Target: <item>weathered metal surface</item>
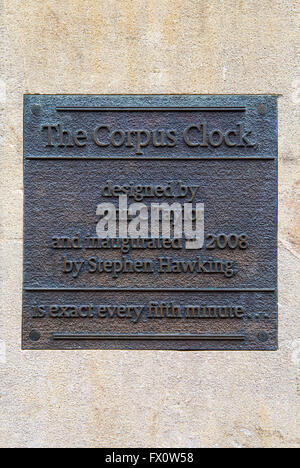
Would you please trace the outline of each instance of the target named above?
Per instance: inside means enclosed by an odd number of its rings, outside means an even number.
[[[98,96],[27,95],[24,99],[24,271],[23,294],[23,349],[91,349],[272,350],[277,348],[277,97],[270,96]],[[205,204],[205,242],[202,250],[186,250],[183,242],[180,249],[164,245],[140,248],[90,248],[87,238],[96,236],[97,206],[103,202],[115,202],[120,188],[128,193],[130,203],[138,202],[136,195],[151,185],[152,196],[144,196],[142,202],[149,206],[151,202],[184,203],[189,199],[184,195],[187,187],[198,187],[192,202]],[[184,272],[188,261],[200,261],[199,271]],[[122,260],[123,272],[113,275],[113,269]],[[147,261],[153,265],[153,271],[147,271]]]

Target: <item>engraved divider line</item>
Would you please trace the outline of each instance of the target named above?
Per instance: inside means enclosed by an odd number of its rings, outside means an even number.
[[[179,111],[188,112],[190,111],[195,112],[245,112],[247,108],[243,106],[235,107],[194,107],[196,106],[188,107],[173,106],[167,107],[144,107],[140,106],[136,107],[79,107],[57,106],[55,111],[62,112],[74,111],[85,112],[156,112],[154,111],[163,112],[170,112],[174,111],[177,112]]]
[[[183,161],[196,160],[274,160],[277,159],[273,156],[200,156],[190,157],[186,156],[182,157],[175,157],[143,156],[145,157],[137,156],[92,156],[88,157],[76,156],[49,156],[26,156],[26,160],[143,160],[141,161],[147,160],[174,161],[179,160],[177,161],[185,160]]]
[[[190,340],[224,340],[228,341],[229,340],[242,341],[246,338],[242,335],[208,335],[186,334],[182,335],[176,334],[132,334],[105,334],[97,333],[87,334],[77,333],[73,334],[61,333],[54,333],[52,336],[54,340],[185,340],[183,341]]]
[[[56,288],[30,287],[25,287],[24,290],[28,292],[39,292],[37,291],[54,292],[58,291],[67,292],[119,292],[117,291],[124,292],[260,292],[273,293],[276,291],[275,288],[153,288],[124,288],[112,287],[88,288],[80,287],[76,288],[60,287]]]

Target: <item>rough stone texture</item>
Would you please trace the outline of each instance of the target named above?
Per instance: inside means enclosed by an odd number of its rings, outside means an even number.
[[[299,447],[299,399],[300,395],[299,266],[300,253],[299,166],[299,119],[300,83],[297,50],[299,46],[298,2],[291,0],[98,0],[27,0],[1,0],[0,91],[1,122],[0,185],[1,220],[0,229],[0,447],[150,447]],[[279,93],[279,303],[280,323],[278,352],[242,352],[92,351],[21,351],[22,209],[22,93]]]

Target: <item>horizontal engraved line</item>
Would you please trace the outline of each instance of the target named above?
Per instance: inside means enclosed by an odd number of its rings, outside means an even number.
[[[107,334],[95,333],[89,334],[77,333],[73,334],[61,333],[57,333],[53,334],[53,340],[185,340],[183,341],[190,340],[227,340],[237,340],[241,341],[246,338],[242,335],[209,335],[199,334],[201,335],[193,334]]]
[[[31,292],[46,291],[59,291],[72,292],[76,291],[81,292],[141,292],[203,292],[275,292],[275,288],[174,288],[157,288],[153,287],[147,288],[129,288],[111,287],[89,288],[79,287],[75,288],[61,287],[56,288],[30,287],[24,287],[25,291]]]
[[[175,157],[143,156],[145,157],[137,156],[92,156],[88,157],[74,156],[49,156],[27,156],[26,159],[29,160],[115,160],[170,160],[174,161],[179,160],[218,160],[275,160],[275,156],[204,156],[196,156],[190,157],[186,156],[180,157]]]
[[[141,106],[137,107],[71,107],[63,106],[61,107],[56,107],[56,111],[61,112],[73,111],[88,112],[150,112],[154,111],[163,112],[179,111],[190,112],[188,111],[195,112],[245,112],[247,108],[243,106],[237,107],[194,107],[196,106],[188,107],[175,106],[165,107],[145,107]]]

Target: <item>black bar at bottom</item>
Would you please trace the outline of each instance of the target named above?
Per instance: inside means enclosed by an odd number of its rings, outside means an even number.
[[[213,335],[183,334],[103,334],[99,333],[87,334],[78,333],[72,334],[56,333],[52,336],[54,340],[238,340],[242,341],[246,338],[242,335]]]

